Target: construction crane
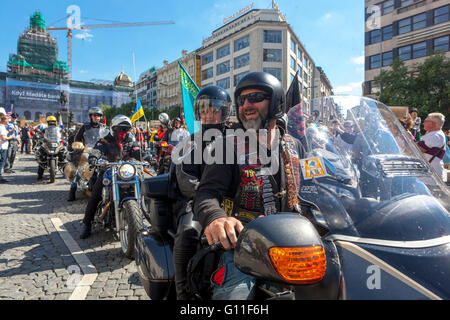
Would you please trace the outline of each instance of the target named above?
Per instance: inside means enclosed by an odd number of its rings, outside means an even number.
[[[144,22],[126,23],[106,24],[86,25],[82,25],[78,27],[71,27],[73,28],[65,27],[47,27],[46,30],[67,30],[67,60],[69,71],[68,77],[71,81],[72,77],[72,30],[86,30],[91,29],[110,28],[133,27],[161,25],[176,24],[172,21],[158,21],[154,22]]]

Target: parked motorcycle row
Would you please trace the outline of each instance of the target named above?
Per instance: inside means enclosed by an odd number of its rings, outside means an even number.
[[[302,214],[282,213],[259,218],[247,224],[239,237],[234,253],[236,267],[258,279],[257,299],[450,299],[450,192],[425,160],[390,109],[378,101],[360,97],[326,97],[309,102],[315,110],[321,110],[317,122],[307,124],[304,137],[308,146],[306,156],[293,170],[301,179],[296,188],[302,203]],[[35,147],[36,159],[50,174],[51,183],[59,169],[71,183],[75,179],[82,190],[89,193],[89,181],[101,167],[104,171],[102,200],[96,211],[95,225],[113,232],[119,238],[124,256],[135,260],[141,282],[151,299],[175,299],[173,256],[173,249],[176,226],[173,209],[178,194],[171,156],[174,146],[161,141],[156,153],[148,152],[146,161],[108,162],[100,159],[95,165],[87,163],[88,154],[95,151],[79,142],[72,144],[70,153],[58,132],[49,131]],[[331,121],[353,121],[356,136],[354,149],[358,143],[361,153],[352,152],[330,133]],[[294,137],[299,137],[298,124],[303,121],[303,113],[289,112],[287,130]],[[205,255],[221,248],[217,245],[209,247],[199,238],[198,249]],[[201,276],[192,273],[188,276],[191,282],[204,280]],[[197,295],[198,299],[211,299],[209,291]],[[197,255],[191,260],[189,272],[194,272]]]

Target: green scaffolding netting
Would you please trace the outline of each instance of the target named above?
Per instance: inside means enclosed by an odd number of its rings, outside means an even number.
[[[41,12],[37,11],[31,16],[30,17],[30,27],[34,27],[34,28],[46,30],[46,23],[44,18]]]

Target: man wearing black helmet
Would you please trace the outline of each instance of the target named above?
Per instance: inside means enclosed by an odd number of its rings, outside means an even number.
[[[89,109],[88,113],[90,122],[85,124],[81,126],[75,135],[73,142],[81,142],[87,147],[93,147],[96,142],[108,134],[108,130],[104,124],[100,122],[103,115],[102,109],[98,107],[94,107]],[[71,185],[69,193],[68,201],[76,201],[77,181],[80,177],[77,175]],[[68,149],[71,150],[71,144]]]
[[[268,73],[254,72],[244,76],[237,85],[235,91],[235,106],[239,121],[246,132],[256,136],[256,146],[250,146],[251,142],[241,141],[231,138],[234,144],[234,162],[222,164],[216,163],[205,166],[193,203],[194,214],[203,228],[209,245],[221,244],[225,250],[220,259],[218,268],[211,276],[213,287],[213,299],[221,300],[236,299],[252,299],[254,295],[255,278],[239,271],[234,264],[234,258],[232,250],[235,246],[238,234],[242,231],[245,223],[264,215],[275,214],[279,212],[301,212],[300,203],[294,184],[300,178],[292,172],[298,172],[298,164],[302,154],[299,141],[285,134],[286,120],[284,114],[285,94],[280,81]],[[251,148],[264,151],[270,154],[270,162],[263,161],[262,153],[258,153],[256,157],[252,158]],[[232,206],[226,206],[227,212],[220,205],[228,200],[232,200]]]
[[[102,158],[110,162],[114,162],[122,160],[127,160],[131,158],[140,160],[140,149],[138,143],[132,140],[131,139],[128,133],[132,128],[132,124],[129,118],[123,115],[116,115],[111,121],[111,129],[109,134],[105,137],[100,139],[95,145],[94,150],[99,150]],[[100,171],[93,187],[91,196],[86,207],[85,214],[83,221],[84,225],[82,233],[79,238],[83,239],[88,238],[91,233],[91,227],[98,204],[101,200],[101,196],[103,187],[103,179],[104,171]],[[98,159],[93,155],[91,154],[88,160],[90,164],[96,163]]]
[[[191,135],[189,139],[183,141],[177,150],[179,150],[189,144],[192,148],[187,148],[190,152],[183,155],[184,161],[175,166],[175,169],[178,187],[183,197],[175,206],[177,217],[177,232],[174,244],[174,259],[175,281],[177,296],[177,300],[185,300],[190,298],[186,288],[186,273],[188,264],[191,257],[195,254],[201,233],[201,228],[198,221],[193,220],[191,204],[189,201],[193,199],[205,165],[202,161],[196,163],[195,158],[195,154],[199,152],[203,155],[204,149],[213,141],[204,141],[203,136],[206,134],[212,136],[211,140],[219,138],[213,134],[221,135],[225,135],[226,126],[231,112],[231,107],[232,101],[226,90],[218,86],[211,85],[201,89],[196,98],[194,105],[194,110],[195,120],[202,122],[201,131]],[[209,130],[216,130],[214,131],[206,132]],[[176,151],[172,154],[177,155]]]

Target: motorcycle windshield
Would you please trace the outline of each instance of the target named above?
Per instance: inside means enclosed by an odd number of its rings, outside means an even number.
[[[314,219],[332,232],[350,236],[399,241],[408,241],[432,239],[450,235],[450,194],[448,188],[429,165],[414,142],[390,109],[382,103],[368,98],[349,96],[336,96],[315,99],[306,104],[293,107],[288,112],[288,132],[301,141],[305,149],[305,157],[301,161],[299,170],[302,177],[300,184],[297,188],[300,198],[317,206],[320,210],[314,212]]]
[[[48,142],[55,143],[59,143],[61,140],[61,136],[60,129],[57,127],[55,127],[51,126],[53,127],[48,127],[45,131],[44,137]]]
[[[84,136],[84,142],[87,147],[94,147],[97,142],[101,139],[108,135],[109,131],[107,128],[92,128],[90,129],[85,131]]]

